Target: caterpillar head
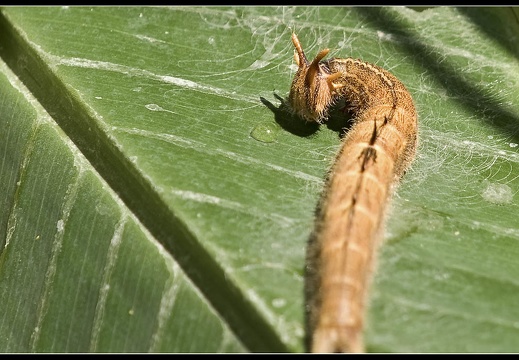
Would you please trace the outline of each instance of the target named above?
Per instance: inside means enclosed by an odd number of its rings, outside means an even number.
[[[320,123],[327,119],[328,113],[328,108],[333,104],[335,89],[332,81],[338,78],[341,73],[329,74],[326,65],[320,62],[328,53],[330,49],[324,49],[320,51],[311,63],[307,59],[297,36],[293,32],[292,37],[292,41],[295,47],[294,58],[298,68],[293,80],[289,96],[289,104],[294,112],[306,120]]]

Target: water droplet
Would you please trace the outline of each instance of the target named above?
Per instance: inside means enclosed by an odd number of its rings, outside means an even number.
[[[261,142],[270,143],[275,141],[279,132],[279,126],[276,124],[268,122],[270,123],[261,123],[256,125],[252,130],[250,134],[252,138]]]
[[[63,232],[64,228],[64,222],[61,218],[59,221],[58,219],[57,226],[57,231],[59,232]]]
[[[272,300],[272,305],[277,308],[278,308],[282,307],[286,305],[286,300],[281,298],[277,298]]]
[[[481,225],[482,224],[478,221],[473,221],[471,226],[469,227],[473,230],[479,230]]]
[[[508,204],[512,202],[513,198],[513,192],[511,188],[506,184],[502,184],[492,183],[488,182],[488,184],[484,191],[483,190],[482,196],[485,200],[491,203],[500,205],[504,204]]]
[[[149,110],[154,111],[164,111],[164,109],[158,105],[156,104],[148,104],[144,106]]]

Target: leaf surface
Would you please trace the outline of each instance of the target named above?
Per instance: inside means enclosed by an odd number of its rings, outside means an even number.
[[[360,58],[388,69],[404,83],[414,97],[419,115],[420,143],[418,155],[393,198],[371,292],[366,339],[369,351],[400,352],[516,352],[519,318],[515,305],[519,229],[516,221],[518,180],[517,21],[512,9],[494,8],[180,7],[3,7],[0,19],[0,56],[9,65],[1,68],[3,142],[0,175],[5,199],[1,199],[0,235],[5,239],[0,259],[1,328],[0,347],[3,351],[182,351],[304,351],[303,295],[305,246],[313,226],[313,215],[326,173],[340,144],[341,118],[318,128],[295,119],[281,105],[280,99],[287,96],[294,70],[290,32],[296,30],[309,58],[325,47],[331,48],[330,56]]]

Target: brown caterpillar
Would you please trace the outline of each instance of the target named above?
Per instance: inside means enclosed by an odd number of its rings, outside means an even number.
[[[295,113],[306,120],[321,123],[327,119],[330,107],[340,99],[344,99],[353,117],[354,122],[344,139],[327,181],[327,186],[320,203],[320,213],[317,217],[313,241],[309,244],[307,270],[310,279],[307,287],[312,295],[309,305],[310,352],[364,352],[363,329],[366,296],[378,244],[383,231],[384,213],[393,189],[404,172],[414,158],[417,144],[417,116],[411,95],[396,77],[380,67],[352,58],[334,58],[322,61],[330,49],[321,50],[313,61],[309,62],[296,35],[292,33],[292,40],[295,47],[295,59],[298,66],[289,95],[289,104]]]

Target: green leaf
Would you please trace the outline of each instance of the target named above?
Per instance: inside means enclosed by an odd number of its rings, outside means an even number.
[[[0,188],[5,196],[0,199],[0,352],[148,352],[304,351],[304,247],[313,228],[313,215],[326,173],[340,144],[341,118],[317,129],[289,115],[279,100],[287,96],[294,72],[290,34],[296,30],[309,58],[325,47],[331,48],[330,56],[359,58],[386,68],[402,80],[415,99],[419,115],[420,143],[418,155],[394,196],[370,296],[366,340],[369,351],[400,352],[517,352],[519,314],[515,306],[519,223],[516,219],[519,169],[517,86],[518,28],[514,10],[503,8],[195,7],[5,7],[0,18],[0,98]]]
[[[2,92],[1,110],[3,123],[2,170],[2,191],[9,196],[2,199],[2,251],[0,259],[0,295],[2,302],[0,309],[0,349],[5,352],[20,352],[33,351],[52,352],[123,351],[128,352],[159,351],[239,351],[243,349],[240,343],[161,245],[156,241],[100,177],[77,149],[5,65],[1,64],[0,85]],[[201,333],[195,337],[187,337],[180,329]]]

